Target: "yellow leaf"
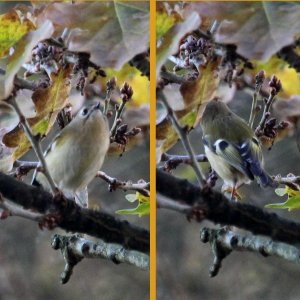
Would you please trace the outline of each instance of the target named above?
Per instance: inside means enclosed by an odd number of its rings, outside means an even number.
[[[148,196],[146,196],[138,192],[136,192],[136,196],[137,200],[141,203],[146,203],[150,202],[150,197]]]
[[[26,18],[21,21],[20,16],[13,10],[5,14],[0,15],[0,58],[8,54],[10,48],[28,32],[35,29],[34,25],[31,21]]]
[[[158,11],[156,15],[156,33],[157,39],[159,39],[175,24],[176,20],[175,16],[173,15],[169,15],[165,12],[161,11],[161,12]]]
[[[279,97],[285,98],[289,98],[291,96],[300,94],[300,77],[294,68],[290,68],[288,64],[281,59],[274,55],[266,62],[253,61],[255,68],[251,71],[254,77],[260,70],[264,70],[269,76],[275,75],[279,78],[282,84],[282,90],[279,94]]]
[[[134,67],[130,66],[129,64],[125,64],[120,71],[110,68],[104,68],[107,75],[106,79],[101,77],[100,82],[103,88],[107,87],[106,86],[107,78],[115,77],[118,79],[117,84],[118,88],[121,88],[125,81],[133,88],[133,95],[132,100],[128,103],[128,107],[133,106],[138,106],[142,104],[149,103],[149,81],[147,76],[142,76],[139,70]]]

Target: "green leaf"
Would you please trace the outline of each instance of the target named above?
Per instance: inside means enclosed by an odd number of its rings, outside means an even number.
[[[166,34],[169,29],[175,24],[176,20],[176,19],[174,15],[169,15],[165,12],[157,12],[156,19],[156,37],[158,41],[164,34]]]
[[[287,209],[290,211],[296,209],[300,209],[300,196],[293,196],[295,197],[290,197],[286,202],[280,203],[268,204],[264,206],[267,208],[285,209]]]
[[[140,217],[151,214],[150,213],[150,202],[146,203],[140,203],[136,208],[130,209],[124,209],[116,211],[116,213],[126,215],[139,215],[139,217]]]

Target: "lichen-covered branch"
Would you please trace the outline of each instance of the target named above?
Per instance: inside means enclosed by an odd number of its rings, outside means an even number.
[[[91,210],[82,208],[76,205],[74,201],[67,199],[62,196],[59,200],[43,189],[32,186],[19,181],[7,175],[0,172],[0,192],[3,197],[21,206],[25,209],[31,209],[38,213],[44,214],[44,220],[54,219],[55,225],[69,232],[85,233],[92,236],[102,239],[108,243],[116,243],[122,245],[127,249],[135,250],[145,253],[149,253],[150,235],[148,230],[136,226],[126,221],[119,220],[109,214],[102,211]]]
[[[65,268],[61,275],[61,283],[64,284],[68,282],[73,272],[73,269],[77,263],[78,263],[84,258],[101,258],[109,260],[116,264],[122,263],[126,263],[137,267],[145,270],[149,270],[149,256],[143,253],[131,250],[126,249],[122,246],[117,244],[110,244],[103,241],[99,241],[96,243],[77,235],[69,236],[63,236],[56,234],[52,239],[52,247],[56,250],[60,249],[62,253],[63,257],[65,261]]]
[[[217,275],[221,267],[222,260],[233,251],[249,251],[258,253],[265,257],[270,256],[276,256],[295,263],[300,263],[300,249],[294,246],[285,243],[275,242],[268,238],[246,234],[237,233],[223,228],[219,229],[205,228],[207,227],[201,229],[200,234],[200,240],[205,243],[209,242],[212,248],[212,251],[214,255],[214,261],[212,266],[210,269],[210,276],[212,277]]]

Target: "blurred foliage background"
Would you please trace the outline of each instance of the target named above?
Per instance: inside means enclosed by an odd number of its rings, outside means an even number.
[[[300,294],[300,290],[297,279],[300,274],[300,269],[298,265],[273,257],[263,257],[256,253],[234,251],[224,260],[219,274],[214,278],[209,278],[209,269],[212,263],[213,257],[210,246],[200,241],[200,228],[207,226],[216,226],[206,221],[200,224],[193,222],[188,222],[184,215],[178,215],[178,213],[161,209],[157,213],[157,273],[158,299],[200,299],[246,299],[297,299]],[[288,137],[274,146],[271,151],[265,150],[264,154],[266,170],[271,174],[286,174],[290,173],[299,174],[300,170],[299,158],[300,154],[294,137]],[[243,201],[262,207],[269,203],[283,202],[285,198],[278,197],[271,188],[261,189],[255,182],[250,185],[244,186],[239,190],[244,197]],[[229,105],[233,111],[248,120],[252,98],[245,93],[239,92]],[[197,127],[190,135],[190,140],[196,153],[203,153],[204,151],[201,139],[202,135],[201,128]],[[181,166],[172,173],[179,177],[188,179],[197,184],[192,168],[185,166]],[[289,219],[300,221],[300,212],[296,210],[291,212],[279,210],[269,210]],[[178,143],[168,154],[185,154],[183,147]],[[223,181],[219,179],[218,184],[215,188],[220,190]]]
[[[261,70],[265,70],[267,75],[261,94],[267,92],[267,82],[274,73],[282,82],[282,90],[274,104],[272,114],[276,119],[289,122],[289,127],[280,138],[276,139],[273,148],[268,151],[269,144],[264,147],[265,167],[269,174],[285,176],[290,173],[300,175],[298,137],[300,110],[299,93],[300,80],[297,60],[299,49],[297,41],[300,31],[298,19],[300,15],[300,4],[293,2],[211,2],[159,2],[157,6],[157,76],[160,87],[181,124],[192,130],[189,137],[196,154],[204,153],[201,129],[198,125],[205,103],[216,97],[227,103],[233,111],[248,121],[250,113],[256,73]],[[223,261],[221,270],[215,278],[209,278],[209,271],[213,258],[210,246],[200,242],[200,227],[217,225],[206,222],[199,224],[193,221],[188,222],[184,215],[163,209],[157,209],[157,273],[158,299],[168,300],[181,299],[234,299],[299,299],[300,291],[297,279],[300,274],[300,269],[298,265],[273,257],[263,257],[256,253],[242,252],[233,252]],[[166,112],[162,104],[157,102],[157,160],[160,166],[160,155],[165,152],[169,154],[187,155],[170,123],[166,118]],[[254,182],[250,185],[241,187],[242,201],[262,207],[269,203],[284,202],[287,198],[277,196],[272,188],[262,189]],[[197,183],[192,167],[181,165],[172,171],[174,175]],[[298,210],[291,211],[267,209],[286,218],[299,221],[300,215]],[[288,50],[294,52],[293,61],[284,55]],[[222,182],[219,178],[215,189],[221,190]],[[201,166],[207,169],[207,164],[201,162]],[[233,57],[227,54],[233,49]],[[214,36],[209,36],[212,29]],[[215,31],[211,28],[217,24]]]
[[[149,182],[149,79],[128,63],[135,55],[149,51],[149,6],[147,2],[131,3],[108,2],[64,3],[43,3],[36,1],[24,2],[0,2],[0,10],[1,56],[0,67],[6,70],[7,76],[0,78],[2,100],[12,91],[8,88],[12,83],[10,77],[18,74],[21,78],[25,72],[21,66],[32,56],[30,48],[24,55],[20,49],[32,42],[28,36],[38,40],[43,39],[43,32],[35,33],[50,19],[53,25],[52,37],[59,37],[65,27],[72,31],[67,49],[74,51],[84,51],[90,53],[92,62],[100,65],[107,74],[106,78],[98,77],[94,83],[87,87],[87,93],[84,98],[75,87],[65,91],[76,112],[86,99],[104,100],[106,91],[106,81],[115,76],[117,80],[117,89],[121,87],[126,80],[133,89],[134,93],[132,101],[125,106],[124,121],[131,128],[136,125],[143,131],[128,144],[124,153],[119,147],[113,147],[108,155],[102,168],[107,174],[120,180],[131,180],[135,182],[141,179]],[[76,266],[69,283],[63,286],[60,284],[59,277],[64,268],[64,262],[60,253],[53,250],[50,245],[51,237],[54,233],[66,234],[58,229],[51,231],[41,231],[36,223],[26,220],[14,217],[1,221],[0,232],[0,259],[1,263],[0,274],[0,299],[120,299],[149,299],[149,273],[124,264],[117,265],[104,260],[84,260]],[[89,199],[92,207],[103,210],[142,227],[149,228],[149,217],[115,215],[117,209],[132,208],[134,204],[130,203],[125,199],[125,195],[132,192],[117,190],[109,193],[107,184],[98,178],[89,185]],[[0,139],[17,125],[15,116],[0,104]],[[2,169],[9,169],[10,164],[6,164],[7,159],[14,160],[13,149],[2,144],[0,159]],[[44,149],[59,131],[58,124],[49,122],[47,137],[43,142]],[[34,108],[30,93],[21,94],[19,103],[25,103],[23,107],[33,114]],[[21,160],[36,160],[35,154],[26,150]],[[116,103],[120,101],[118,93],[113,93],[111,102]],[[42,99],[51,106],[54,100],[46,96]],[[25,181],[30,183],[32,172],[26,176]],[[65,99],[60,99],[60,110],[65,104]],[[63,81],[58,83],[65,90]],[[14,55],[11,54],[11,47],[14,47]],[[35,75],[29,79],[39,79]],[[1,42],[7,42],[10,36],[10,44]]]

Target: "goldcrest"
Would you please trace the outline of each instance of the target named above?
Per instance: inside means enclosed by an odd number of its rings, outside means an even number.
[[[263,156],[260,142],[252,130],[244,120],[230,110],[225,103],[216,99],[209,102],[205,109],[200,123],[203,131],[203,140],[206,156],[212,168],[224,181],[225,185],[230,186],[233,192],[241,185],[245,183],[249,183],[256,179],[262,187],[273,186],[273,181],[269,175],[263,170]]]
[[[106,154],[110,143],[108,122],[106,116],[101,112],[100,102],[84,106],[72,121],[64,128],[60,132],[53,141],[50,149],[45,153],[45,160],[51,176],[55,184],[60,190],[68,195],[74,195],[76,202],[85,206],[88,204],[82,202],[80,198],[87,186],[93,179],[102,166]],[[36,177],[33,184],[38,185],[42,185],[44,188],[49,189],[49,185],[47,180],[43,173],[39,172]]]

